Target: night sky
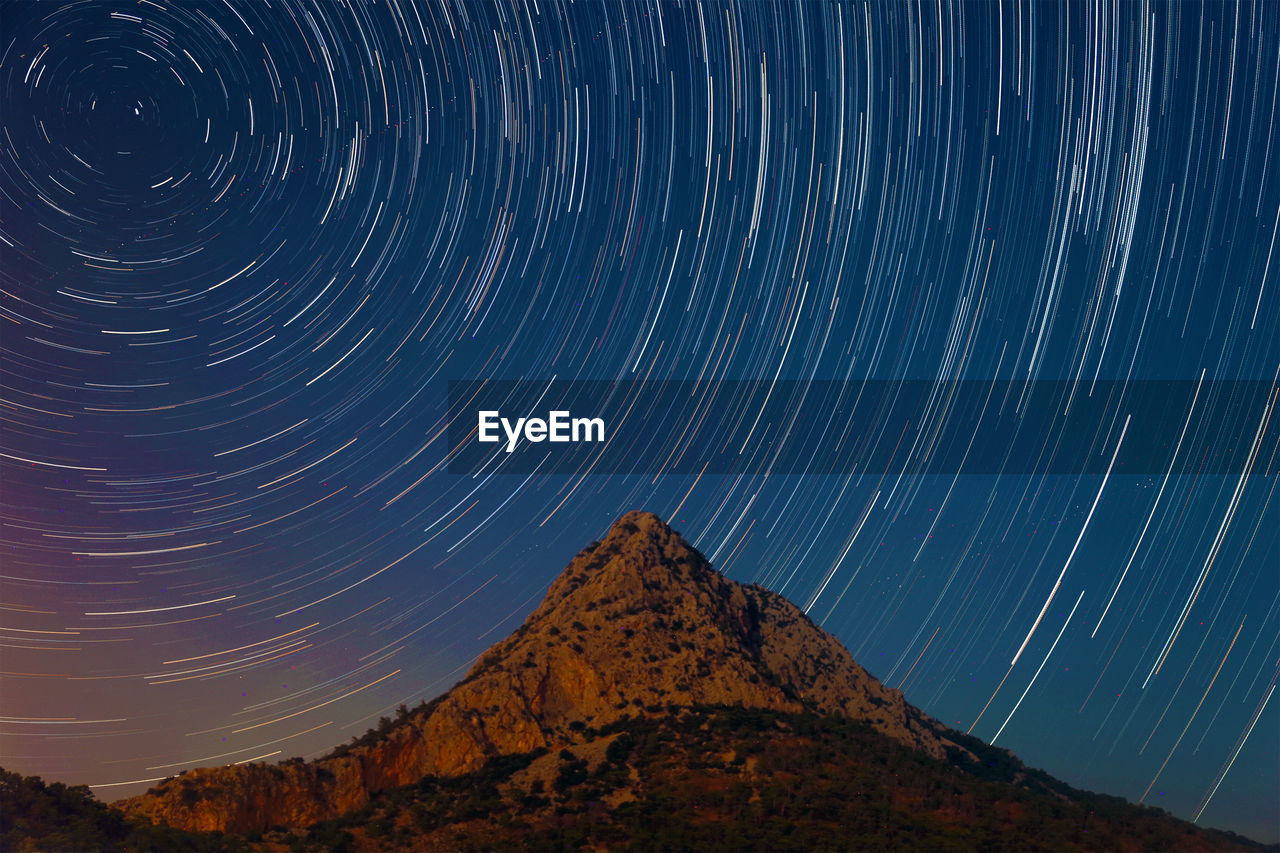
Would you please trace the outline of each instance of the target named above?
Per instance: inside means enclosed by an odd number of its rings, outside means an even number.
[[[119,798],[190,766],[316,755],[457,681],[481,651],[516,628],[570,558],[630,508],[660,513],[729,576],[784,593],[915,705],[1066,780],[1270,841],[1279,840],[1280,509],[1276,378],[1280,368],[1280,8],[1276,3],[742,3],[737,5],[407,1],[4,2],[0,70],[2,489],[0,764]],[[1046,431],[1039,454],[981,474],[925,464],[931,425],[990,442],[962,411],[940,406],[906,432],[896,470],[674,470],[663,460],[714,441],[710,421],[652,420],[642,470],[509,468],[503,459],[474,475],[449,467],[449,381],[566,380],[834,383],[984,380],[1066,384],[1083,399],[1102,383],[1191,382],[1201,395],[1183,411],[1108,400],[1088,444],[1101,458],[1158,434],[1234,445],[1231,465],[1190,455],[1170,469],[1061,471],[1047,461],[1063,438]],[[811,453],[857,459],[861,429],[828,431]],[[757,418],[751,396],[731,415]]]

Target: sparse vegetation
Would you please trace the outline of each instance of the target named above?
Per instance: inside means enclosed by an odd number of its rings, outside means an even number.
[[[360,814],[317,826],[293,842],[292,851],[461,849],[780,850],[1080,850],[1189,851],[1264,849],[1236,836],[1198,828],[1153,809],[1078,790],[1024,765],[1008,753],[955,733],[960,746],[942,761],[898,744],[862,721],[839,717],[720,706],[677,708],[669,715],[621,719],[599,729],[597,743],[608,741],[603,751],[587,742],[547,757],[555,766],[551,785],[518,778],[542,753],[494,758],[478,773],[452,779],[425,778],[420,784],[396,790]],[[351,849],[343,833],[354,833]]]

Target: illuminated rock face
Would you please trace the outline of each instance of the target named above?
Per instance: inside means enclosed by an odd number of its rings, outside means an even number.
[[[354,748],[341,757],[273,766],[245,765],[198,769],[117,806],[186,829],[247,833],[279,826],[296,828],[364,806],[377,792],[418,781],[423,775],[453,776],[477,770],[492,756],[574,744],[583,725],[599,727],[627,715],[666,712],[667,707],[712,704],[794,711],[805,709],[863,719],[895,740],[939,758],[944,754],[946,728],[903,701],[902,694],[879,683],[862,669],[842,646],[785,599],[756,586],[747,587],[720,576],[697,551],[652,513],[632,512],[617,520],[603,540],[584,549],[552,584],[543,602],[512,635],[487,650],[464,680],[428,707],[412,713],[373,745]]]

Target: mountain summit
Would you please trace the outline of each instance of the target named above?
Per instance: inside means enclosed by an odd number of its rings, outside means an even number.
[[[238,765],[196,769],[117,806],[182,829],[247,833],[278,826],[300,827],[359,808],[378,792],[419,781],[425,774],[446,777],[475,772],[493,757],[574,744],[584,726],[601,727],[626,717],[665,714],[670,706],[728,705],[785,712],[809,711],[858,718],[904,745],[941,758],[947,745],[946,728],[906,703],[900,692],[883,686],[860,667],[838,641],[811,622],[794,604],[758,586],[745,586],[722,577],[698,551],[653,513],[629,512],[616,521],[604,538],[581,551],[551,586],[542,603],[513,634],[484,653],[463,681],[430,704],[408,715],[370,744],[338,749],[333,756],[308,763]]]
[[[730,705],[786,711],[808,710],[860,718],[898,741],[940,758],[945,728],[905,703],[900,692],[885,687],[865,672],[836,639],[820,629],[789,601],[758,586],[744,586],[722,577],[695,549],[654,514],[632,511],[617,521],[603,540],[584,549],[552,585],[542,603],[515,634],[491,648],[440,708],[490,709],[465,731],[480,755],[525,750],[555,743],[575,721],[601,726],[624,716],[664,710],[667,706]]]

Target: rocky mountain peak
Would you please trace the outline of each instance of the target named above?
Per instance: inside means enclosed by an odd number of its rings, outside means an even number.
[[[512,635],[485,652],[460,684],[374,741],[310,763],[278,766],[247,765],[199,770],[121,805],[181,828],[249,832],[276,826],[301,826],[360,807],[379,791],[415,782],[424,775],[455,776],[475,771],[491,758],[574,744],[588,730],[631,718],[666,713],[675,706],[726,705],[786,712],[813,711],[861,719],[903,744],[940,758],[948,744],[945,727],[905,703],[900,692],[884,687],[861,668],[837,640],[815,625],[794,604],[760,587],[741,585],[718,574],[701,554],[654,514],[633,511],[617,519],[603,539],[580,552],[550,587],[543,602]],[[192,795],[192,789],[220,791],[215,798]]]

